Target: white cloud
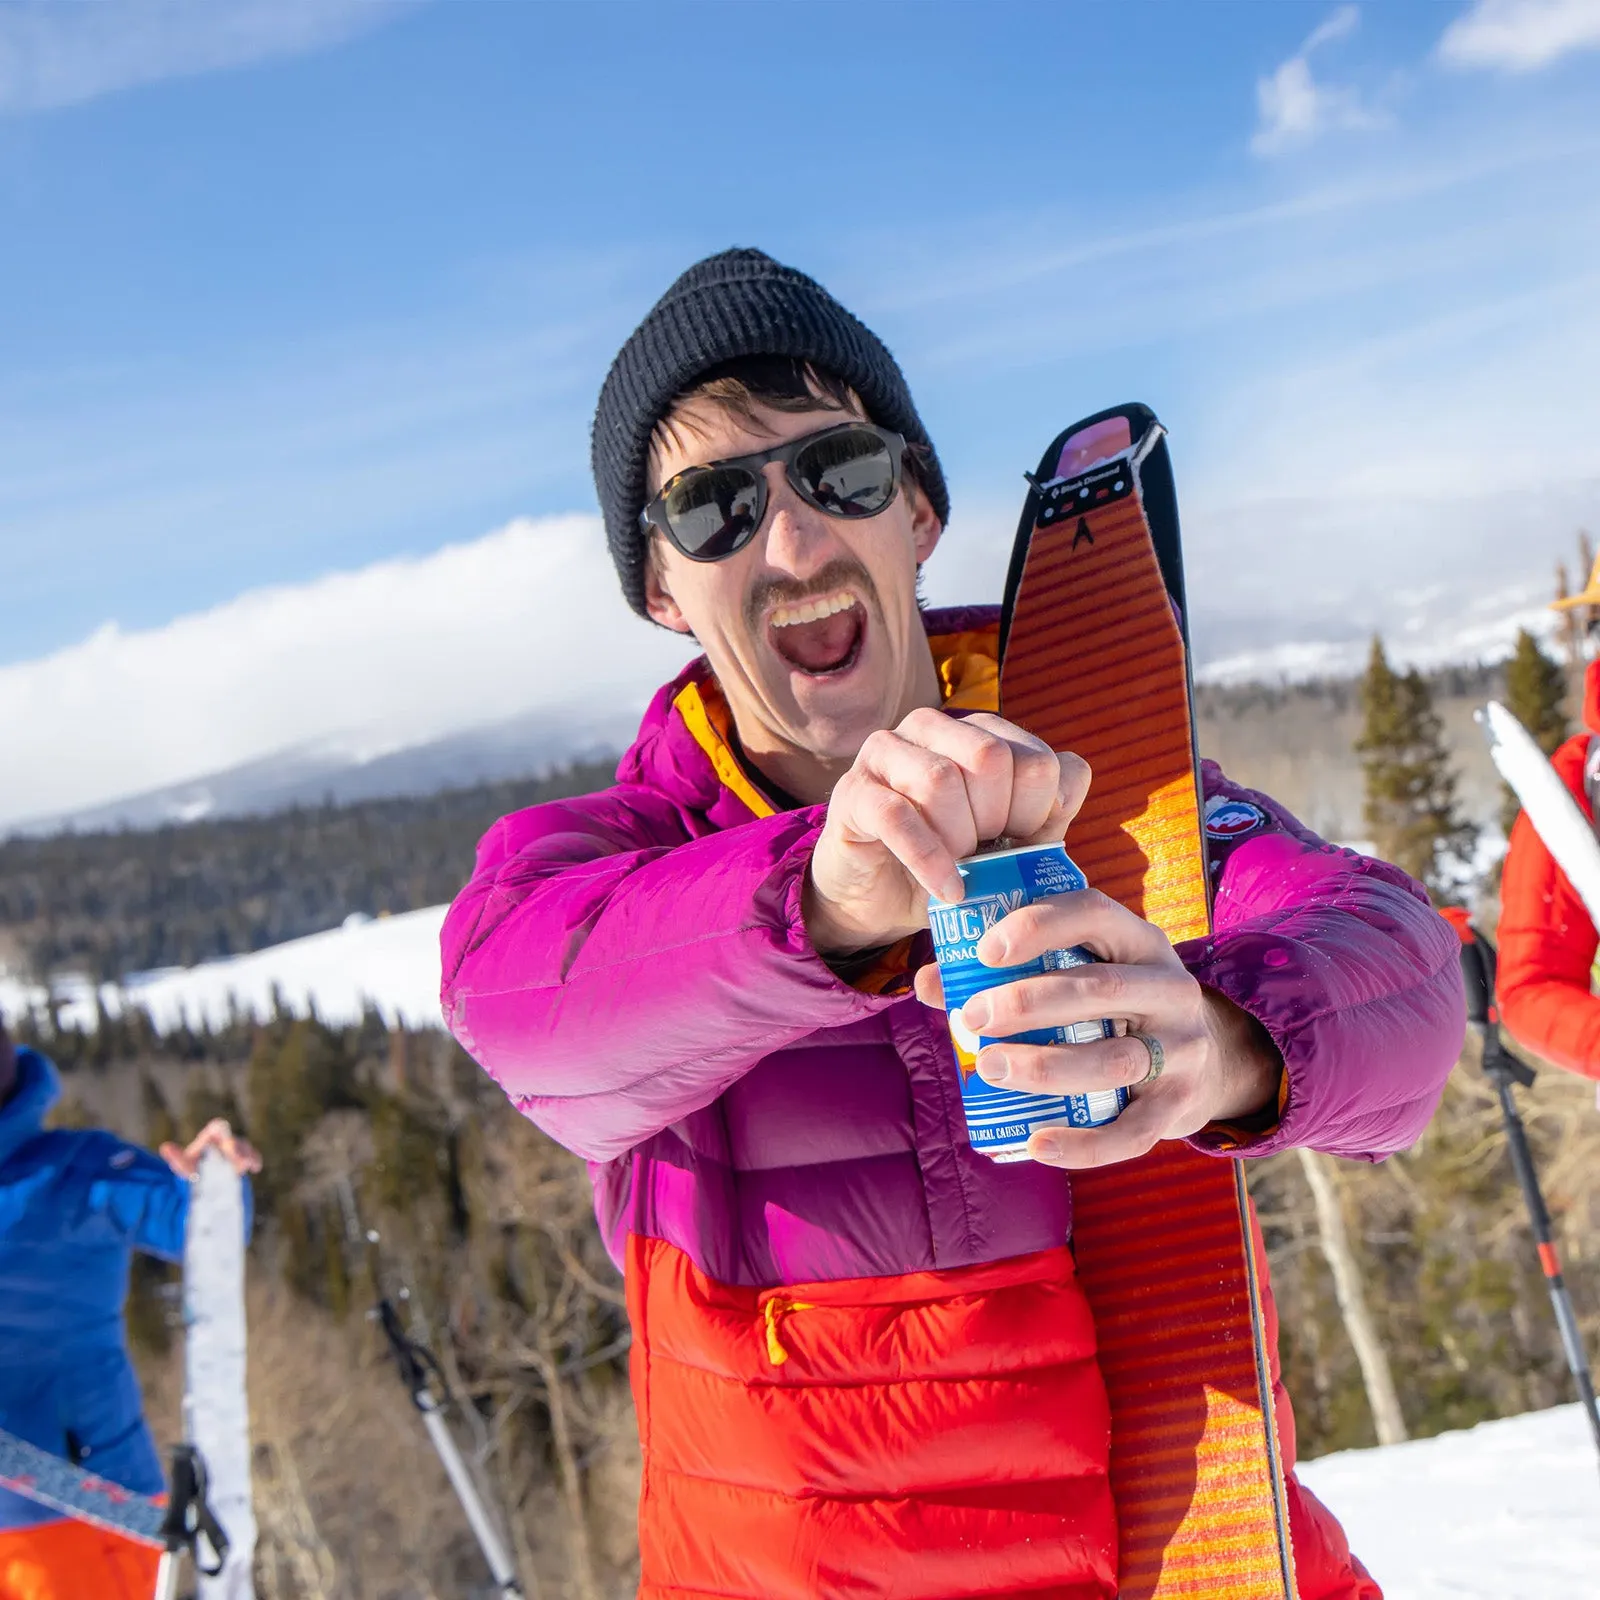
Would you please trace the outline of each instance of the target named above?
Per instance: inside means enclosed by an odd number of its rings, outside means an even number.
[[[341,741],[368,756],[537,709],[568,711],[609,725],[635,709],[690,656],[693,646],[634,617],[622,602],[597,518],[571,516],[514,522],[486,537],[421,558],[391,561],[298,585],[259,590],[156,629],[126,633],[112,624],[55,655],[0,668],[0,746],[6,753],[0,824],[66,811],[189,779],[307,743]]]
[[[1309,56],[1320,47],[1349,35],[1359,24],[1359,10],[1354,4],[1339,7],[1309,35],[1297,53],[1282,63],[1271,76],[1257,80],[1258,126],[1251,145],[1256,154],[1271,155],[1309,141],[1326,132],[1337,130],[1366,130],[1386,125],[1388,118],[1366,104],[1354,89],[1319,84],[1312,76]]]
[[[1456,67],[1489,67],[1514,72],[1534,71],[1572,52],[1600,48],[1600,0],[1477,0],[1470,10],[1450,24],[1439,42],[1438,53],[1445,62]]]
[[[99,0],[72,4],[65,0],[9,0],[0,6],[0,113],[22,113],[77,104],[137,85],[247,65],[324,49],[382,24],[413,0]]]

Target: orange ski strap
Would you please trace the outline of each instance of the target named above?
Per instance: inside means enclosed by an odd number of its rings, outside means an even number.
[[[1294,1600],[1295,1585],[1255,1257],[1249,1246],[1248,1202],[1238,1163],[1203,1156],[1174,1141],[1131,1163],[1073,1176],[1074,1238],[1079,1274],[1093,1309],[1113,1417],[1111,1474],[1121,1525],[1121,1600]],[[1125,407],[1079,424],[1056,439],[1033,481],[1008,585],[1001,678],[1002,713],[1052,745],[1084,756],[1095,773],[1089,797],[1068,835],[1067,850],[1092,883],[1179,940],[1205,935],[1210,924],[1175,508],[1161,427],[1144,407]]]

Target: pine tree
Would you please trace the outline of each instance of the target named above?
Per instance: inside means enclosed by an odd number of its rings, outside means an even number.
[[[1506,669],[1506,705],[1518,719],[1548,757],[1567,737],[1569,726],[1564,707],[1567,679],[1560,665],[1547,656],[1533,635],[1523,628],[1518,634],[1515,649]],[[1507,786],[1501,810],[1501,825],[1508,836],[1520,807],[1514,794]]]
[[[1456,811],[1456,779],[1427,681],[1414,668],[1398,675],[1389,665],[1380,639],[1376,635],[1359,695],[1365,723],[1355,748],[1362,759],[1366,795],[1364,816],[1378,854],[1419,879],[1437,899],[1447,897],[1450,888],[1446,858],[1464,856],[1471,848],[1476,832]]]

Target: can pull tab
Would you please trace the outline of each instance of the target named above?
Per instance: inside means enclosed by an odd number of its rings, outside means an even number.
[[[787,1362],[790,1354],[782,1343],[779,1333],[780,1319],[789,1313],[813,1309],[813,1304],[794,1300],[787,1300],[780,1296],[773,1296],[764,1303],[763,1312],[767,1356],[770,1362],[777,1367]]]

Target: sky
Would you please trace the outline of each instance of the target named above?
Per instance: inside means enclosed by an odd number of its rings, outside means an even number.
[[[0,822],[179,780],[297,742],[342,737],[391,746],[543,704],[613,710],[641,702],[683,651],[628,615],[607,576],[587,468],[587,423],[611,355],[670,279],[701,254],[754,244],[818,277],[884,337],[905,368],[953,489],[953,522],[927,574],[934,600],[997,598],[1027,468],[1066,422],[1127,398],[1151,403],[1171,429],[1201,666],[1236,674],[1352,661],[1376,628],[1403,650],[1472,653],[1541,601],[1577,527],[1600,525],[1600,0],[1396,0],[1380,5],[1127,3],[519,3],[466,0],[0,0]]]

